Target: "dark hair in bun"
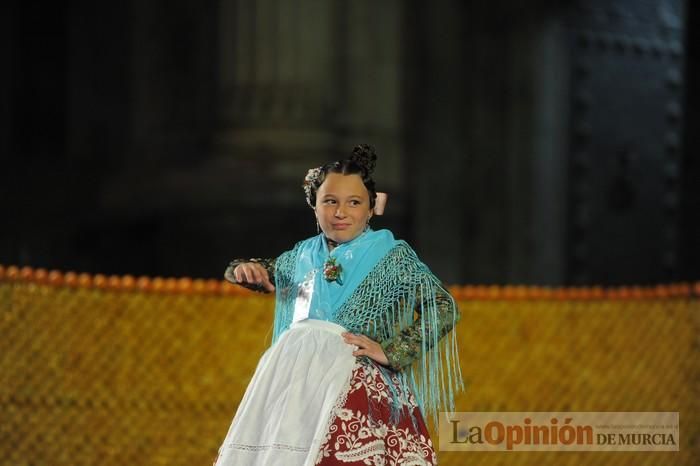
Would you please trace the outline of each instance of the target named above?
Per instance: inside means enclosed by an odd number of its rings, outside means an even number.
[[[354,148],[349,158],[342,160],[328,163],[320,167],[309,170],[303,184],[306,195],[306,201],[312,208],[315,207],[317,190],[325,180],[328,173],[336,173],[346,175],[356,174],[360,176],[369,194],[370,209],[374,208],[376,200],[376,194],[375,183],[371,176],[376,166],[377,156],[373,147],[367,144],[360,144]]]
[[[372,174],[376,166],[377,156],[373,147],[366,144],[360,144],[354,148],[350,157],[349,156],[349,161],[353,162],[363,169],[368,175]]]

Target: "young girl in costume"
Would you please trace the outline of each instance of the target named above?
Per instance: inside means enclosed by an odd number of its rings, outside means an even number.
[[[433,465],[438,461],[424,421],[425,414],[437,421],[439,411],[454,411],[454,392],[462,387],[455,333],[444,339],[460,318],[454,300],[406,242],[395,239],[389,230],[372,230],[368,224],[373,214],[381,214],[386,195],[377,192],[371,175],[377,161],[373,147],[360,144],[349,158],[309,170],[303,184],[308,205],[314,210],[320,234],[300,242],[275,259],[234,260],[224,273],[227,280],[259,291],[277,293],[272,344],[260,360],[220,450],[215,466],[252,465],[270,466],[317,465]]]

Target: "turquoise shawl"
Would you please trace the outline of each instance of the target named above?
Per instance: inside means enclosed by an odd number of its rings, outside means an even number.
[[[422,333],[422,348],[419,358],[410,367],[399,372],[377,365],[385,378],[396,375],[404,389],[410,387],[423,414],[432,416],[436,424],[439,411],[454,411],[454,396],[457,390],[463,389],[455,331],[440,340],[439,332],[430,330],[438,327],[438,307],[434,296],[440,290],[450,297],[452,307],[457,305],[425,264],[421,262],[407,243],[395,239],[390,231],[369,229],[351,241],[341,244],[330,251],[322,234],[297,243],[293,249],[284,253],[277,259],[275,269],[276,303],[273,336],[273,344],[293,322],[309,318],[327,320],[341,325],[353,333],[362,333],[379,342],[390,339],[411,325],[419,325]],[[323,267],[330,256],[341,266],[340,281],[329,281],[324,278]],[[400,399],[392,384],[386,384],[391,388],[392,413],[397,420]],[[457,312],[454,308],[452,327],[456,325]]]

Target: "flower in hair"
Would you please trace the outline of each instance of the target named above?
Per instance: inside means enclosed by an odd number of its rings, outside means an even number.
[[[321,174],[322,174],[322,167],[317,167],[315,168],[309,169],[306,175],[302,186],[305,192],[306,198],[307,203],[312,207],[314,207],[311,202],[312,194],[318,187]]]

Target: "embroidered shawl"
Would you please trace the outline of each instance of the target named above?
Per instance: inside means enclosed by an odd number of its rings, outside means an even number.
[[[441,339],[440,332],[430,330],[438,328],[438,307],[435,297],[439,291],[448,296],[440,282],[406,242],[394,239],[388,230],[374,231],[370,230],[351,242],[340,245],[330,253],[321,234],[300,242],[292,249],[280,255],[275,265],[276,305],[272,344],[295,321],[309,317],[326,319],[343,326],[351,332],[364,334],[379,342],[387,341],[409,326],[417,326],[421,329],[422,345],[420,355],[410,367],[397,373],[403,388],[410,387],[424,416],[431,416],[437,425],[437,416],[440,411],[454,411],[454,395],[463,388],[455,330]],[[346,274],[350,280],[343,280],[342,284],[325,282],[322,271],[322,259],[334,252],[341,265],[341,274]],[[391,387],[392,407],[399,407],[398,395],[392,384],[387,384]],[[387,381],[391,370],[378,364]],[[452,312],[452,329],[456,324],[457,312]],[[345,260],[348,255],[357,260]],[[451,305],[456,307],[454,300],[450,297]],[[393,411],[394,419],[400,414]]]

